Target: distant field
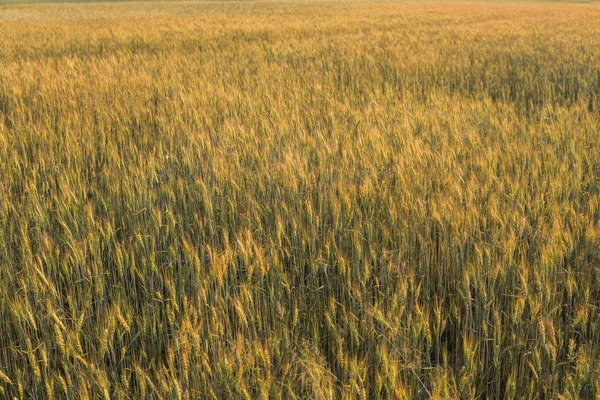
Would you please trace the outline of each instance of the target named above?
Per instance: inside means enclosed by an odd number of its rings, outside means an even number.
[[[123,2],[123,0],[0,0],[0,7],[4,5],[24,5],[31,4],[54,3],[116,3]],[[217,2],[222,3],[252,2],[261,4],[270,3],[284,3],[280,1],[268,0],[206,0],[202,1],[192,0],[127,0],[127,2],[149,3],[162,2],[191,2],[196,4]],[[368,4],[369,0],[310,0],[312,1],[294,2],[287,2],[290,3],[303,4],[307,6],[321,3],[346,4]],[[586,4],[598,3],[600,0],[523,0],[519,3],[539,3]],[[430,1],[424,0],[419,1],[401,0],[384,0],[377,3],[397,3],[431,3]],[[514,0],[479,0],[479,4],[492,3],[514,3]],[[453,0],[437,1],[437,4],[452,3]]]
[[[584,4],[496,3],[186,2],[15,5],[0,7],[0,398],[194,399],[199,398],[396,398],[599,398],[600,387],[600,6]]]

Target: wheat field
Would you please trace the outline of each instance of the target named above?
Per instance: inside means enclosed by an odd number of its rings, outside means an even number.
[[[188,2],[0,5],[0,397],[8,399],[513,399],[600,398],[600,4],[473,2],[467,3],[308,1]]]

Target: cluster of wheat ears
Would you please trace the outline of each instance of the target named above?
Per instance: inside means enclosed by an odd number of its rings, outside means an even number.
[[[0,392],[2,398],[194,399],[199,398],[395,398],[592,398],[600,396],[600,9],[599,5],[470,3],[333,3],[223,2],[56,4],[0,7]]]

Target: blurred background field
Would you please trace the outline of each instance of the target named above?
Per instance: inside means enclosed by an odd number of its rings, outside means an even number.
[[[526,3],[188,2],[7,5],[0,7],[0,396],[7,398],[499,398],[595,398],[600,395],[600,140],[600,7],[593,4]]]

